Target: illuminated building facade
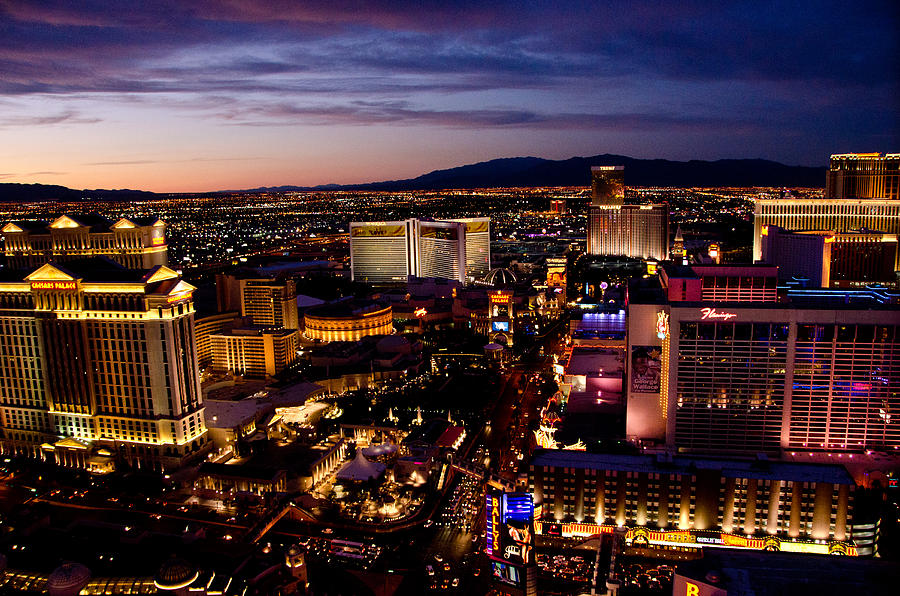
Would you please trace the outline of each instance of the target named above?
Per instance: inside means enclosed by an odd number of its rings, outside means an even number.
[[[900,199],[900,153],[887,154],[875,153],[852,153],[831,155],[828,171],[826,175],[826,197],[837,198],[868,199],[873,198]]]
[[[394,284],[405,283],[410,275],[415,275],[415,250],[414,235],[409,221],[392,221],[390,222],[350,222],[350,233],[351,276],[353,280],[374,284]]]
[[[405,283],[409,276],[445,278],[462,282],[481,277],[490,270],[490,218],[464,218],[451,220],[412,219],[388,222],[351,222],[350,230],[351,275],[354,280],[375,284],[394,284]]]
[[[651,205],[628,205],[588,207],[587,253],[593,255],[611,255],[647,259],[666,260],[669,246],[668,215],[668,207],[665,203]]]
[[[296,362],[299,342],[299,331],[282,328],[261,328],[255,327],[239,327],[223,333],[210,335],[210,340],[212,354],[211,362],[213,371],[219,373],[229,373],[257,378],[274,376],[282,372]]]
[[[595,166],[591,168],[592,180],[591,203],[587,213],[587,253],[591,255],[623,256],[646,259],[666,260],[669,250],[668,209],[667,204],[624,205],[624,166]]]
[[[549,293],[551,297],[556,299],[556,305],[561,308],[565,306],[567,298],[566,296],[567,280],[567,271],[568,259],[564,255],[563,257],[547,257],[546,261],[547,267],[547,277],[546,282]]]
[[[515,315],[514,294],[513,290],[494,289],[489,291],[489,310],[488,314],[489,336],[491,342],[505,346],[511,346],[513,342]]]
[[[668,300],[673,302],[686,301],[743,302],[774,302],[778,300],[777,281],[778,268],[772,265],[683,265],[663,264],[659,269],[660,283]]]
[[[312,307],[304,315],[305,330],[304,334],[308,339],[327,341],[357,341],[363,337],[375,335],[386,335],[394,333],[392,309],[390,305],[375,301],[344,300],[339,302]]]
[[[684,245],[684,240],[682,232],[679,224],[674,238],[672,248],[672,259],[677,262],[681,262],[687,255]]]
[[[295,282],[291,280],[277,281],[269,279],[241,279],[239,283],[241,296],[241,314],[245,317],[251,317],[253,325],[259,326],[292,329],[298,329],[298,312],[296,300],[297,296]]]
[[[215,314],[201,318],[195,319],[195,337],[197,349],[197,354],[198,366],[202,369],[212,364],[213,351],[212,346],[212,336],[218,334],[224,333],[239,325],[241,321],[237,312],[224,312]]]
[[[827,230],[839,233],[846,233],[862,229],[900,236],[900,199],[870,199],[827,198],[823,199],[761,199],[756,201],[754,217],[754,261],[762,260],[762,247],[764,232],[771,226],[777,226],[788,231],[816,231]],[[895,270],[900,269],[900,262],[895,260]]]
[[[591,206],[621,206],[624,202],[625,185],[624,184],[624,166],[592,166],[591,171],[592,182],[591,185]]]
[[[841,233],[826,231],[812,231],[788,232],[776,226],[768,226],[762,233],[762,261],[778,266],[780,279],[807,279],[810,287],[861,287],[877,283],[897,287],[897,278],[894,267],[897,258],[898,244],[897,236],[880,232],[860,231]]]
[[[420,277],[430,277],[441,278],[465,282],[466,272],[466,224],[459,222],[414,220],[415,253],[414,260],[416,267],[416,275]]]
[[[675,456],[593,454],[584,451],[546,450],[538,451],[529,465],[528,483],[541,517],[535,523],[539,535],[581,537],[613,532],[616,527],[627,527],[626,543],[635,546],[667,546],[680,548],[725,547],[827,554],[839,550],[846,554],[857,554],[853,539],[853,479],[841,465],[813,464]]]
[[[148,271],[129,270],[103,257],[59,264],[51,262],[31,272],[7,272],[0,283],[0,418],[2,425],[2,452],[44,458],[62,465],[105,471],[113,457],[139,468],[163,469],[179,465],[203,447],[206,441],[194,335],[192,293],[194,289],[171,270],[160,265]]]
[[[659,287],[652,291],[649,280],[636,280],[629,286],[628,346],[631,357],[627,383],[628,393],[626,432],[633,439],[660,443],[678,451],[782,454],[786,451],[848,454],[900,449],[900,428],[896,418],[900,412],[900,332],[899,297],[885,293],[829,291],[789,294],[786,302],[671,301]]]
[[[481,218],[465,218],[450,220],[465,224],[465,273],[467,280],[480,279],[490,271],[491,267],[490,236],[490,218],[483,217]]]
[[[129,269],[146,269],[167,264],[167,247],[165,235],[165,223],[157,218],[122,218],[114,222],[95,215],[77,216],[62,215],[52,222],[9,222],[2,227],[3,248],[9,268],[16,269],[37,267],[51,260],[61,263],[66,261],[96,256],[107,256]]]

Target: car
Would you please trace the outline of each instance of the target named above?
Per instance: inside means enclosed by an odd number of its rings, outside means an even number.
[[[458,587],[459,583],[459,578],[454,578],[451,583],[452,586],[454,587]]]
[[[429,576],[433,576],[435,573],[434,569],[431,565],[427,565],[426,567],[426,571]]]
[[[424,523],[424,527],[426,528],[430,528],[434,523],[434,521],[430,519]]]
[[[481,572],[481,569],[477,567],[476,567],[473,573],[474,576],[476,577],[480,576]]]
[[[449,563],[444,563],[443,570],[446,571],[450,571],[451,567]]]

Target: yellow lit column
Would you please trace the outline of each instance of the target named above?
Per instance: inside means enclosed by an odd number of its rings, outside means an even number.
[[[758,481],[755,479],[748,479],[744,524],[744,533],[748,535],[754,534],[756,530],[756,513],[758,486]]]

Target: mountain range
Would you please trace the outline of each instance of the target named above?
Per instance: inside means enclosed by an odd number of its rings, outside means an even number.
[[[590,185],[590,166],[625,165],[625,181],[627,186],[644,187],[662,186],[667,187],[824,187],[826,167],[790,166],[764,159],[740,159],[675,161],[659,159],[639,159],[618,155],[604,154],[590,157],[575,157],[563,160],[552,160],[535,157],[502,158],[448,169],[433,171],[415,178],[348,185],[292,186],[263,187],[219,192],[268,192],[340,190],[349,191],[397,191],[519,187],[586,186]],[[87,200],[127,200],[146,199],[161,195],[145,191],[124,189],[110,190],[76,190],[56,185],[0,183],[0,201]]]
[[[248,192],[266,192],[324,190],[395,191],[463,189],[509,187],[590,186],[590,166],[625,166],[625,182],[627,186],[653,187],[657,186],[672,187],[799,187],[824,188],[826,167],[790,166],[764,159],[728,159],[713,161],[690,160],[685,162],[659,159],[647,160],[618,155],[604,154],[591,157],[575,157],[564,160],[551,160],[534,157],[503,158],[427,173],[417,178],[349,185],[327,185],[312,187],[283,186],[249,189]]]

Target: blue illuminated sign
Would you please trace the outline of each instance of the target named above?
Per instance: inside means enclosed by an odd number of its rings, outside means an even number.
[[[502,520],[504,524],[509,520],[518,521],[528,523],[533,522],[534,512],[533,496],[529,493],[505,493],[503,496],[503,511]]]

